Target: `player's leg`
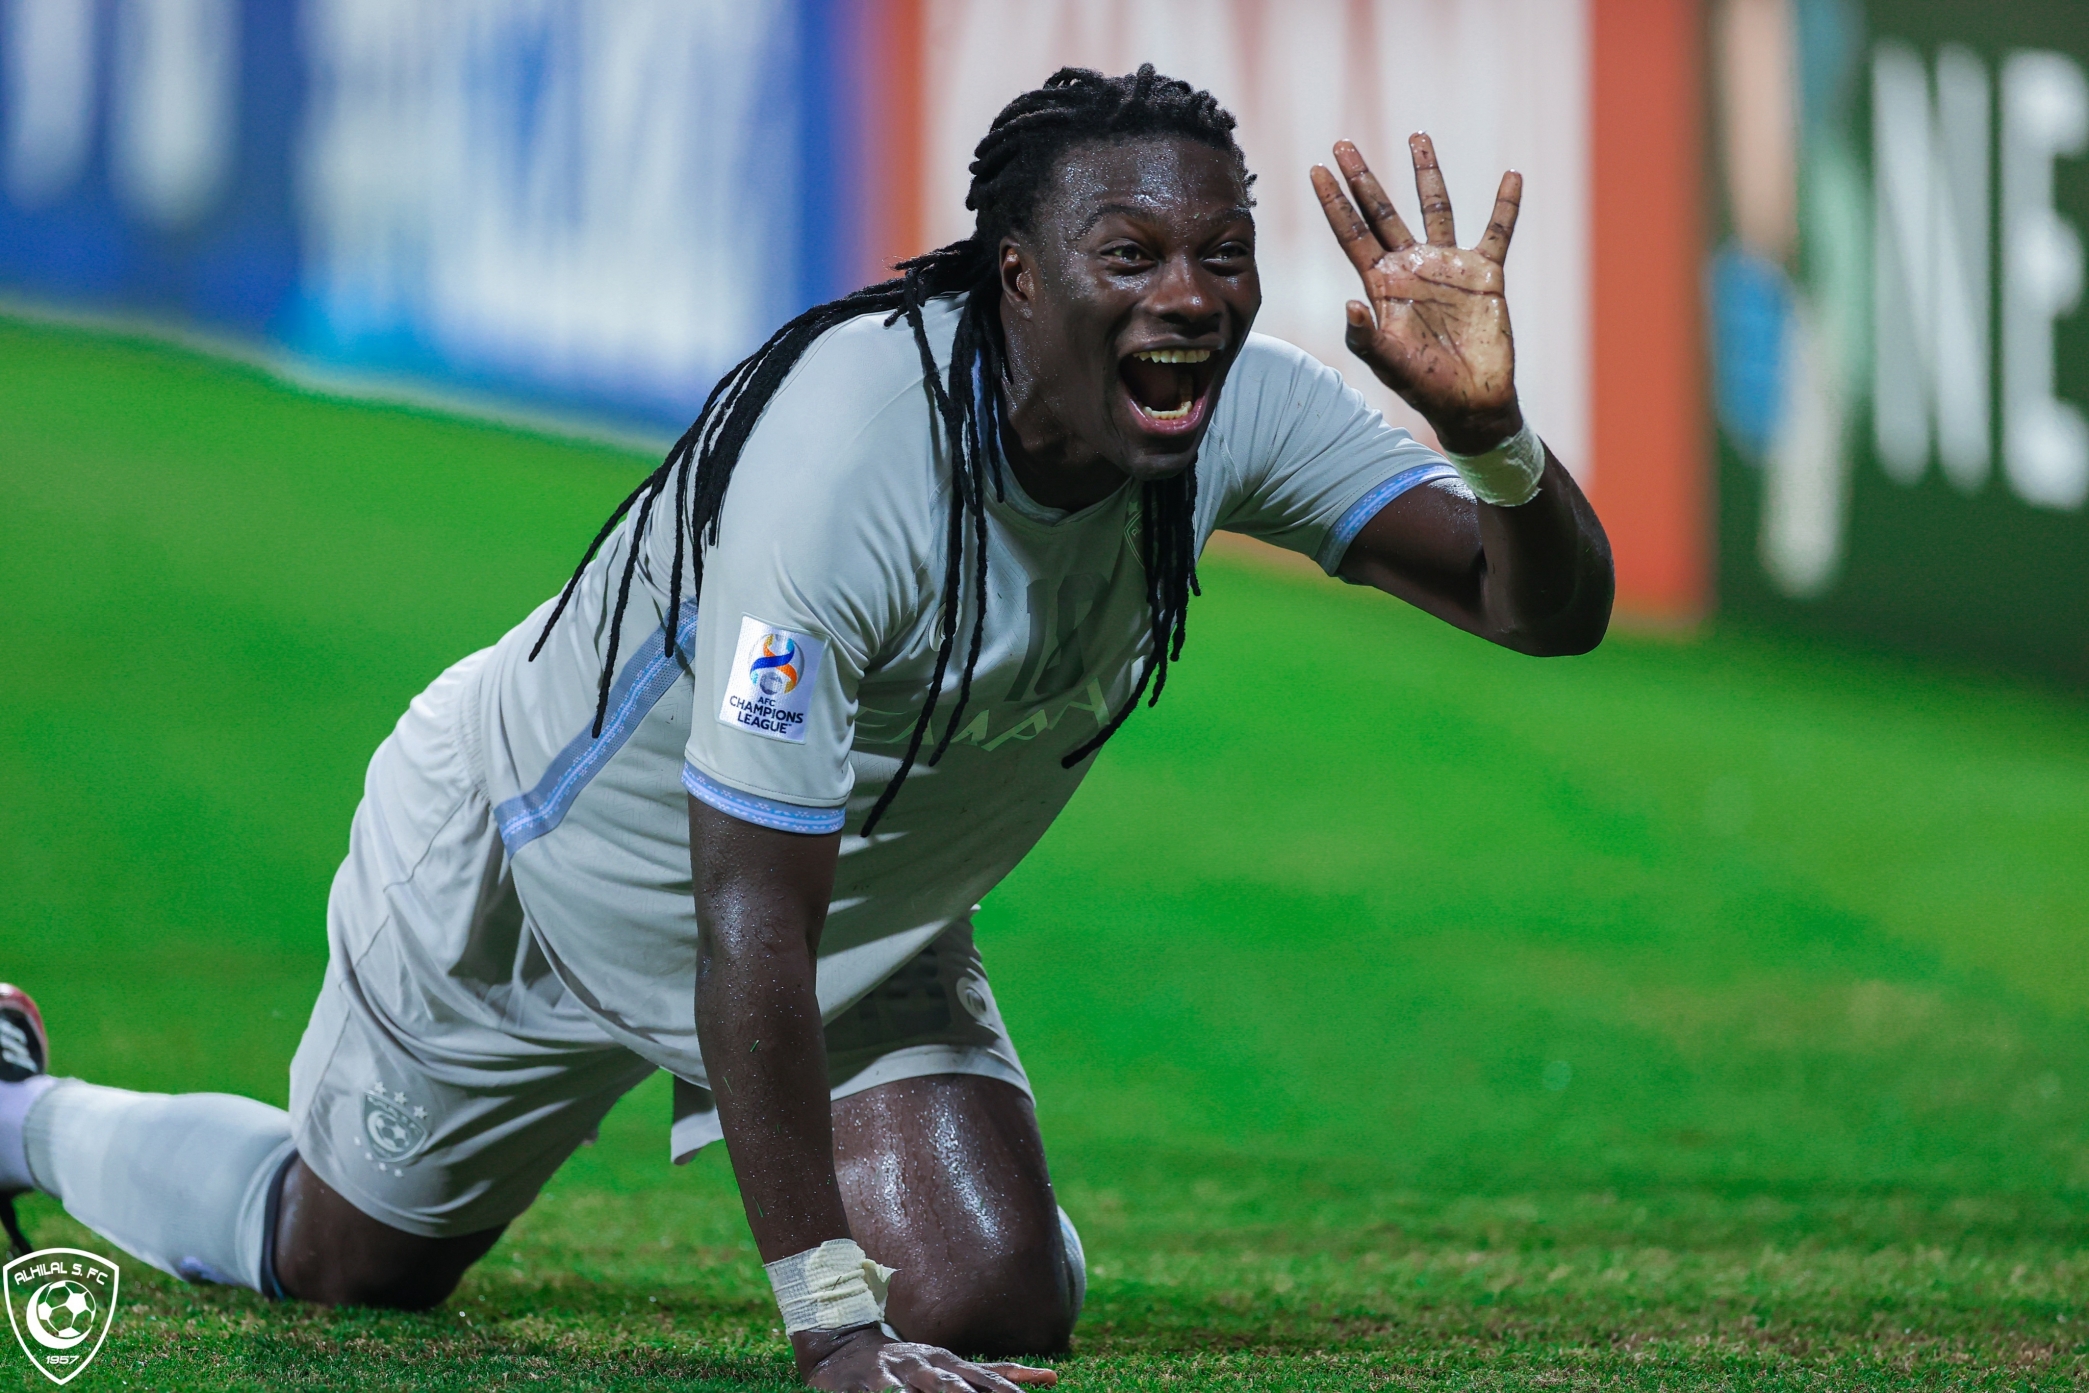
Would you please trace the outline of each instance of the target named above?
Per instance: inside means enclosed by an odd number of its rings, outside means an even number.
[[[172,1096],[98,1087],[49,1074],[50,1044],[36,1005],[18,988],[0,986],[0,1199],[12,1221],[12,1195],[36,1188],[57,1197],[76,1218],[156,1266],[181,1277],[265,1287],[265,1241],[271,1218],[274,1183],[290,1156],[288,1115],[253,1100],[218,1094]],[[11,1221],[9,1238],[19,1247],[28,1242]]]
[[[297,1159],[284,1180],[273,1249],[276,1274],[286,1295],[326,1303],[422,1308],[441,1302],[577,1147],[592,1135],[616,1100],[654,1071],[654,1066],[610,1040],[562,987],[526,930],[512,952],[513,978],[506,991],[453,994],[465,963],[415,964],[394,949],[423,949],[425,940],[379,939],[348,974],[331,973],[291,1071]]]
[[[429,1010],[414,1008],[415,975],[379,940],[357,965],[388,985],[331,970],[292,1072],[293,1111],[225,1094],[145,1094],[49,1076],[43,1024],[27,996],[0,987],[0,1041],[14,1046],[0,1058],[0,1199],[34,1187],[58,1199],[75,1218],[134,1255],[176,1276],[322,1302],[422,1308],[439,1303],[623,1093],[652,1072],[652,1066],[609,1041],[564,993],[528,940],[508,946],[518,965],[503,1010],[474,1012],[454,999],[442,1032],[425,1030]],[[409,1014],[423,1020],[418,1037],[399,1028]]]
[[[0,1131],[21,1137],[18,1189],[41,1188],[59,1200],[76,1219],[152,1265],[188,1280],[245,1286],[268,1294],[339,1304],[367,1304],[419,1309],[439,1303],[499,1236],[501,1227],[457,1238],[428,1238],[403,1232],[362,1214],[302,1164],[291,1149],[289,1115],[249,1099],[219,1094],[146,1094],[50,1079],[35,1101],[35,1125],[12,1129],[0,1120]]]
[[[867,1253],[896,1270],[886,1320],[903,1336],[964,1353],[1002,1356],[1063,1351],[1078,1310],[1078,1254],[1067,1249],[1031,1098],[1011,1082],[975,1074],[945,1074],[902,1079],[842,1098],[833,1107],[837,1168],[852,1229]]]
[[[171,1274],[323,1299],[421,1306],[440,1300],[622,1093],[652,1069],[610,1041],[560,986],[525,925],[491,809],[470,774],[456,735],[460,698],[473,681],[469,659],[421,694],[374,757],[328,908],[329,969],[292,1069],[290,1112],[231,1095],[145,1095],[68,1080],[45,1083],[24,1108],[0,1107],[0,1133],[19,1111],[15,1137],[0,1134],[0,1165],[16,1149],[31,1180],[89,1227]]]
[[[428,1237],[398,1229],[365,1214],[295,1157],[282,1182],[273,1252],[274,1272],[284,1296],[323,1304],[376,1306],[412,1310],[428,1309],[446,1299],[471,1265],[488,1252],[505,1230],[505,1223],[460,1236]]]
[[[326,980],[290,1071],[297,1160],[284,1177],[271,1256],[285,1294],[326,1303],[422,1308],[442,1301],[623,1094],[654,1068],[610,1039],[560,982],[526,922],[493,810],[471,775],[458,733],[460,692],[474,681],[469,658],[419,697],[374,758],[329,903],[330,960]]]
[[[475,1033],[467,1060],[384,1034],[376,1045],[367,1018],[343,1021],[332,982],[307,1033],[328,1041],[326,1069],[293,1073],[298,1117],[254,1100],[223,1094],[153,1095],[51,1077],[40,1068],[48,1050],[37,1031],[34,1071],[19,1079],[0,1078],[0,1198],[32,1187],[51,1195],[75,1218],[140,1259],[185,1280],[245,1286],[271,1296],[419,1309],[439,1303],[627,1088],[651,1073],[651,1066],[599,1037],[569,1043],[534,1032],[500,1053]],[[384,1090],[361,1082],[374,1075],[390,1083]],[[0,1009],[5,1024],[24,1013]]]

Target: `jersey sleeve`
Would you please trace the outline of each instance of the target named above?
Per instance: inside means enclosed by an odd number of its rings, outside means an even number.
[[[895,401],[861,430],[844,434],[832,423],[865,418],[830,398],[848,395],[847,384],[833,383],[827,410],[804,410],[799,400],[820,396],[818,383],[788,403],[780,393],[743,450],[721,511],[718,544],[707,549],[691,662],[694,689],[682,782],[691,796],[741,820],[785,831],[823,834],[841,829],[854,779],[850,764],[860,684],[867,669],[919,618],[921,521],[941,516],[915,475],[927,476],[928,441],[905,439],[904,419],[926,416],[916,400],[909,414]],[[894,463],[923,461],[911,471]]]
[[[1253,334],[1224,390],[1227,424],[1225,444],[1233,479],[1214,524],[1311,557],[1329,574],[1335,574],[1351,542],[1376,513],[1409,489],[1435,481],[1458,481],[1457,471],[1440,455],[1389,422],[1331,368],[1288,343]]]

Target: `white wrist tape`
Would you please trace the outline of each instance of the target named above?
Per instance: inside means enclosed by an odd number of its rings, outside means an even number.
[[[1487,452],[1466,457],[1445,450],[1445,457],[1457,470],[1467,485],[1481,501],[1498,506],[1519,506],[1535,496],[1545,465],[1545,449],[1527,420],[1518,432]]]
[[[883,1321],[889,1283],[895,1271],[870,1260],[853,1240],[828,1240],[818,1247],[765,1265],[782,1315],[787,1335],[806,1330],[840,1330]]]

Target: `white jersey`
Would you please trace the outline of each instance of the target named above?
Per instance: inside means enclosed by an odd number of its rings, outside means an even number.
[[[706,1084],[694,1022],[696,942],[685,793],[748,822],[800,833],[845,832],[817,967],[821,1011],[830,1021],[974,907],[1042,837],[1091,764],[1061,765],[1128,698],[1148,648],[1150,622],[1132,486],[1072,515],[1038,507],[1004,474],[1007,498],[987,501],[987,622],[968,704],[942,761],[917,765],[870,839],[853,834],[897,767],[930,685],[946,565],[951,464],[933,424],[911,330],[866,315],[824,334],[794,368],[744,446],[695,595],[687,559],[680,612],[668,614],[673,488],[640,546],[602,735],[591,736],[601,662],[632,527],[612,536],[536,661],[526,658],[549,612],[548,602],[488,654],[464,718],[465,740],[495,808],[525,913],[554,969],[614,1038],[685,1079]],[[1223,527],[1310,555],[1331,573],[1368,518],[1407,488],[1456,475],[1442,459],[1384,420],[1329,368],[1279,340],[1251,336],[1226,380],[1197,462],[1197,546]],[[944,733],[975,612],[968,564],[966,604],[934,734]],[[925,320],[945,369],[957,307],[940,301]]]

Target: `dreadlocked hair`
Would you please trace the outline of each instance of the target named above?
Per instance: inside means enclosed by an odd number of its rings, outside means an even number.
[[[671,482],[676,530],[664,648],[673,657],[685,550],[693,541],[692,568],[700,590],[705,546],[716,545],[722,503],[742,449],[774,394],[811,343],[830,329],[858,316],[882,313],[888,326],[905,318],[919,352],[928,404],[954,461],[936,656],[928,693],[901,762],[859,829],[869,835],[897,795],[931,730],[956,648],[966,585],[966,534],[972,535],[974,613],[952,713],[926,762],[933,768],[961,725],[983,641],[987,594],[985,492],[989,484],[1001,498],[999,393],[990,389],[1005,375],[1005,351],[999,318],[998,252],[1004,236],[1030,232],[1060,160],[1076,146],[1160,136],[1190,139],[1230,154],[1245,187],[1253,181],[1233,134],[1235,120],[1211,94],[1158,74],[1150,63],[1123,77],[1066,67],[1004,107],[975,151],[966,206],[977,215],[972,236],[896,265],[900,276],[805,310],[717,382],[696,418],[653,471],[614,509],[580,560],[529,655],[533,661],[561,617],[591,562],[621,522],[636,508],[599,677],[593,737],[600,738],[642,537]],[[1195,469],[1142,485],[1137,507],[1139,548],[1151,618],[1149,650],[1130,698],[1093,737],[1061,759],[1068,769],[1101,748],[1143,698],[1156,704],[1185,638],[1187,599],[1199,592],[1195,571]],[[939,375],[922,314],[930,299],[965,296],[946,376]]]

